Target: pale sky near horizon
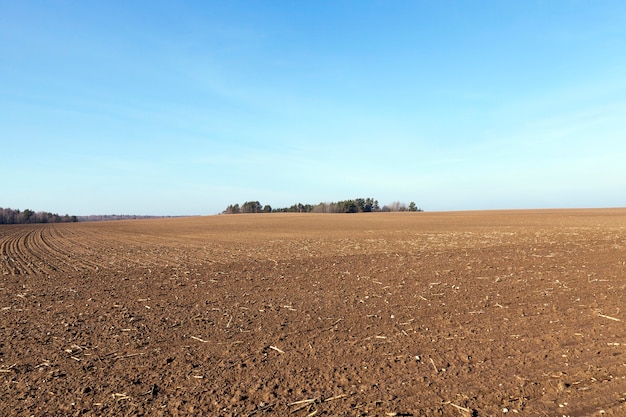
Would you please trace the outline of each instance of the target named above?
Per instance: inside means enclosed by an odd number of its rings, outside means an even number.
[[[81,215],[100,214],[188,215],[220,213],[228,204],[254,200],[277,207],[372,196],[383,205],[393,201],[414,202],[427,211],[515,208],[626,207],[626,2],[620,1],[165,1],[0,1],[0,207]]]

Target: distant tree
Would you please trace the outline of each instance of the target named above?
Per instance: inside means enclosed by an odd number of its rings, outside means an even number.
[[[51,223],[71,221],[71,219],[67,214],[63,217],[53,213],[41,211],[37,212],[29,209],[22,211],[16,209],[4,208],[0,208],[0,224],[14,224],[37,223]]]
[[[19,223],[29,223],[37,221],[35,220],[37,219],[32,217],[35,215],[35,212],[31,210],[27,209],[25,209],[22,213],[22,221]]]
[[[33,217],[37,223],[43,223],[54,222],[52,214],[41,211],[36,213]]]
[[[407,208],[405,204],[398,201],[395,201],[383,207],[383,211],[400,212],[407,211]]]
[[[320,203],[312,207],[312,212],[317,213],[332,213],[333,211],[333,204],[335,203],[330,203],[320,202]]]
[[[356,213],[360,211],[360,208],[358,204],[355,200],[347,200],[344,205],[345,211],[345,213]]]
[[[240,213],[240,209],[239,204],[235,204],[233,205],[231,204],[225,209],[223,213],[226,214],[238,214]]]
[[[241,212],[244,213],[258,213],[262,212],[262,207],[259,201],[246,201],[241,207]]]
[[[320,202],[319,204],[315,205],[312,209],[313,212],[318,213],[334,213],[338,212],[336,203],[332,203]]]
[[[386,205],[381,208],[378,201],[373,198],[358,198],[333,202],[321,202],[316,205],[297,203],[288,207],[278,208],[273,208],[269,205],[262,206],[258,201],[247,201],[240,206],[238,204],[230,205],[222,212],[226,214],[251,213],[291,212],[300,213],[346,213],[404,211],[422,211],[412,201],[408,209],[405,204],[398,201]]]

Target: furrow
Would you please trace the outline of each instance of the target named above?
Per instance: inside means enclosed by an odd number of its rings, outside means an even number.
[[[19,273],[19,270],[16,265],[15,255],[13,253],[13,241],[17,239],[18,233],[15,232],[15,227],[8,226],[3,228],[3,234],[0,238],[0,257],[2,275],[15,275]]]
[[[10,251],[14,260],[16,274],[22,275],[23,274],[32,274],[36,272],[36,270],[33,266],[32,261],[30,258],[25,240],[28,233],[27,229],[23,229],[23,232],[10,241]]]
[[[50,227],[42,230],[37,239],[40,247],[53,258],[53,264],[60,269],[67,271],[82,271],[87,270],[92,271],[97,269],[98,265],[88,260],[91,255],[91,251],[80,245],[75,244],[72,240],[63,235],[59,232],[59,228],[55,226]]]

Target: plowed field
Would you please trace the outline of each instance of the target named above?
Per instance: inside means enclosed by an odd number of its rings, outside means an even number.
[[[280,214],[244,215],[94,223],[0,226],[0,416],[140,416],[210,415],[215,416],[496,416],[500,415],[547,416],[626,416],[626,209],[434,213],[383,213],[348,215]]]

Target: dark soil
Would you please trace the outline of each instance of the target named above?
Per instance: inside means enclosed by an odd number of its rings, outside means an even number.
[[[169,416],[192,415],[233,416],[496,416],[500,415],[547,416],[626,416],[626,242],[626,209],[432,213],[380,213],[349,215],[271,214],[68,224],[0,226],[0,415],[33,416]]]

